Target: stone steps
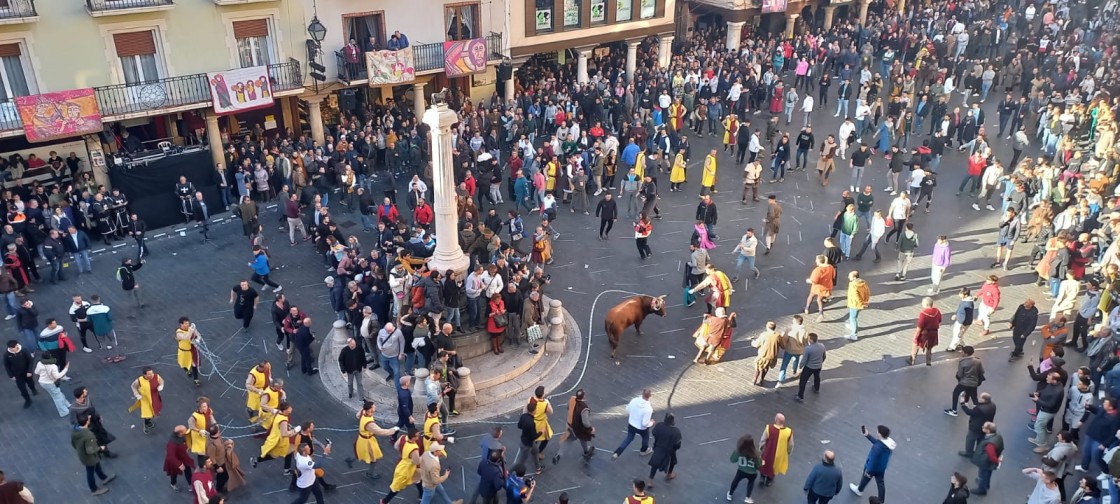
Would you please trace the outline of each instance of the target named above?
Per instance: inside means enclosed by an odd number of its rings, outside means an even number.
[[[555,388],[567,377],[566,373],[559,376],[552,376],[552,371],[561,360],[562,352],[546,352],[543,344],[538,353],[518,362],[503,364],[493,361],[489,362],[490,367],[478,366],[488,361],[475,363],[467,362],[467,366],[471,368],[476,390],[476,404],[480,409],[513,398],[522,397],[526,400],[536,386],[543,385],[548,389]],[[519,351],[529,357],[527,343]],[[509,356],[509,349],[505,354],[499,356],[489,355],[496,359]],[[484,356],[477,359],[486,359]]]

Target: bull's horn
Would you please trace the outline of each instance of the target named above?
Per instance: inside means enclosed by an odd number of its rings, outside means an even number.
[[[662,296],[658,296],[657,298],[662,300],[666,298],[668,296],[666,295],[660,295]]]

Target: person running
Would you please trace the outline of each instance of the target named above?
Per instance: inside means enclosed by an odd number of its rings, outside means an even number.
[[[858,496],[862,496],[865,488],[872,479],[876,480],[878,501],[882,503],[885,499],[885,473],[891,457],[897,445],[895,441],[890,438],[890,429],[883,425],[878,425],[876,429],[877,437],[873,437],[868,431],[865,425],[860,427],[863,435],[872,445],[867,457],[859,484],[849,483],[849,489]]]
[[[763,255],[769,255],[775,242],[781,226],[782,207],[777,201],[776,195],[772,194],[767,197],[768,201],[768,207],[766,216],[764,220],[765,228],[764,238],[766,249]]]
[[[815,297],[818,314],[817,322],[823,321],[823,299],[830,297],[834,282],[835,270],[833,266],[829,264],[826,256],[822,255],[818,255],[815,260],[815,266],[810,275],[805,282],[810,285],[810,291],[805,303],[804,314],[809,314],[812,303]]]
[[[635,241],[639,254],[641,260],[646,260],[652,255],[652,251],[648,244],[648,240],[651,234],[653,228],[648,216],[642,212],[639,217],[638,221],[634,223],[635,237]]]
[[[950,408],[945,409],[944,413],[950,416],[957,416],[957,406],[970,400],[975,404],[979,403],[977,392],[978,387],[985,381],[985,376],[983,364],[979,357],[974,357],[975,349],[970,346],[964,346],[962,350],[964,356],[958,361],[957,370],[955,376],[957,383],[953,390]]]
[[[954,314],[951,318],[953,322],[952,335],[951,342],[945,351],[950,352],[957,351],[963,347],[966,333],[974,321],[976,310],[976,303],[971,294],[971,290],[966,287],[962,287],[958,293],[960,299]]]
[[[1009,264],[1013,250],[1015,244],[1020,235],[1021,223],[1014,208],[1008,208],[1000,220],[998,227],[998,234],[996,242],[997,248],[995,261],[991,264],[990,268],[995,268],[1001,266],[1005,272],[1009,269]]]
[[[755,236],[753,228],[748,228],[740,241],[732,251],[733,253],[738,252],[736,263],[735,274],[732,279],[732,283],[738,280],[742,265],[744,261],[753,272],[756,279],[760,277],[760,271],[756,266],[756,252],[758,241]]]

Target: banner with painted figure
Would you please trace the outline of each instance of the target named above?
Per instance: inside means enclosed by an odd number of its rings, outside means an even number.
[[[455,77],[477,73],[485,71],[487,66],[487,50],[486,39],[482,38],[444,42],[444,69],[448,77]]]
[[[762,0],[761,14],[770,13],[785,12],[787,8],[787,0]]]
[[[207,78],[210,85],[214,111],[219,114],[227,114],[271,106],[274,101],[267,66],[256,66],[225,71],[208,73]]]
[[[22,121],[28,142],[40,142],[101,132],[102,128],[101,114],[92,88],[79,89],[28,96],[20,96],[14,98],[17,111]]]
[[[397,51],[383,50],[366,52],[366,63],[370,87],[383,85],[402,84],[411,82],[415,80],[415,72],[412,46]]]

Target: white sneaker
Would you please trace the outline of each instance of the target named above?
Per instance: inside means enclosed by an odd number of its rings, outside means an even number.
[[[281,344],[277,343],[276,346],[279,352],[280,351],[284,351],[284,346]]]
[[[1086,472],[1086,470],[1080,465],[1078,465],[1073,468],[1079,472]]]
[[[750,497],[746,497],[744,500],[744,503],[749,504],[754,504],[754,500]]]
[[[852,483],[849,484],[849,489],[858,496],[862,496],[862,492],[861,492],[856,484]]]
[[[850,186],[850,191],[853,192],[855,191],[855,186]]]
[[[892,188],[889,187],[884,189],[884,192],[889,192],[893,194],[895,192],[893,188]]]
[[[106,345],[106,349],[110,350],[114,347],[111,345]]]
[[[986,208],[989,211],[995,211],[995,208],[991,205],[987,205]]]
[[[265,285],[261,288],[263,292],[268,292],[270,289],[270,287],[266,285]]]
[[[729,492],[727,493],[726,494],[726,499],[729,503],[730,502],[733,500],[733,497],[731,493]]]
[[[279,293],[283,290],[283,286],[277,286],[274,291],[275,293]]]
[[[980,211],[980,208],[978,204],[975,203],[971,205],[974,210],[976,211]]]
[[[88,347],[83,347],[83,352],[88,353],[92,353],[92,349],[91,349]]]
[[[6,315],[4,320],[10,320],[17,317],[15,316],[17,315]]]

